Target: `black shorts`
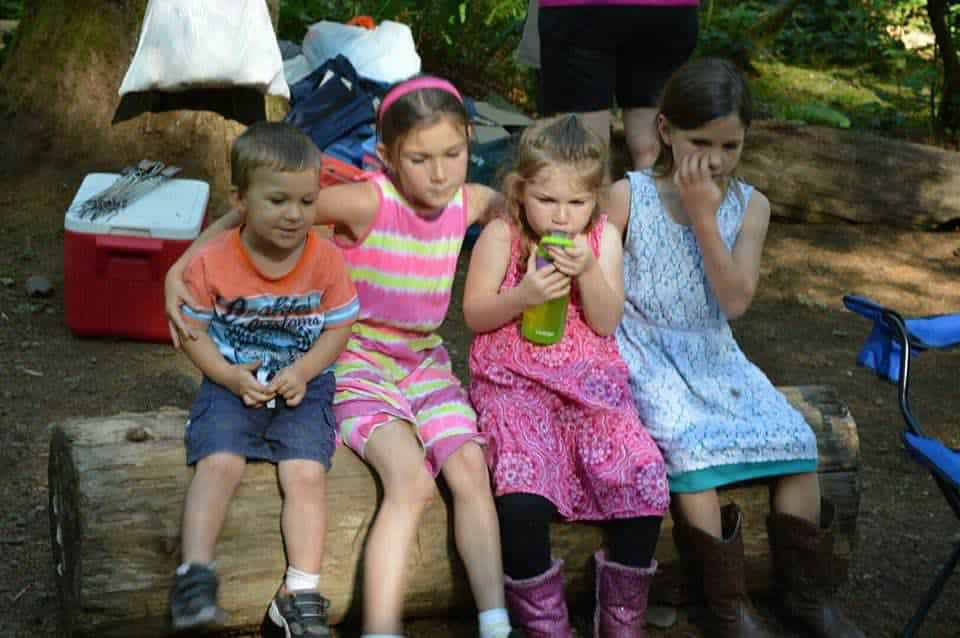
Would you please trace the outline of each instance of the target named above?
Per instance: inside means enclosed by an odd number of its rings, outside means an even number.
[[[669,75],[689,58],[696,46],[698,29],[697,6],[662,6],[606,5],[589,6],[540,7],[539,19],[541,55],[540,86],[540,107],[544,114],[599,111],[611,108],[615,94],[617,105],[623,108],[654,107]]]

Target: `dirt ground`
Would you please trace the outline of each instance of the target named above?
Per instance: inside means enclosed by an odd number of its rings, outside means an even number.
[[[837,387],[859,425],[862,459],[862,499],[859,523],[859,545],[848,581],[839,592],[844,606],[870,637],[893,636],[911,614],[934,571],[960,537],[960,528],[930,478],[903,455],[897,433],[900,426],[895,390],[854,365],[855,356],[868,327],[866,322],[842,309],[841,295],[854,290],[912,314],[960,311],[960,233],[923,233],[874,226],[822,225],[814,226],[774,223],[767,247],[759,295],[750,312],[733,326],[745,350],[779,384],[825,383]],[[56,635],[57,604],[50,557],[46,473],[49,424],[65,418],[149,410],[168,405],[188,407],[196,376],[185,358],[167,345],[72,337],[64,322],[62,246],[63,213],[86,172],[120,168],[67,163],[50,154],[32,154],[7,141],[0,146],[0,417],[0,636],[38,638]],[[914,385],[915,406],[928,428],[951,445],[960,446],[959,353],[926,353],[920,358]],[[954,579],[930,614],[921,635],[947,638],[960,635],[960,578]],[[412,622],[408,633],[417,638],[472,635],[472,623],[452,620]],[[461,372],[469,337],[456,304],[444,329]],[[56,287],[50,298],[29,298],[23,284],[29,275],[46,275]],[[651,636],[694,637],[699,633],[683,622],[667,631],[652,630]]]

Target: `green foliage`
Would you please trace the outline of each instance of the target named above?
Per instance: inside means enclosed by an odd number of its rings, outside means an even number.
[[[887,24],[904,24],[900,20],[915,19],[919,10],[925,15],[924,0],[904,0],[897,2],[886,0],[819,0],[815,2],[801,2],[771,44],[768,51],[757,52],[750,50],[753,43],[748,39],[751,28],[758,24],[767,13],[779,5],[783,0],[712,0],[705,3],[701,11],[702,34],[699,48],[702,53],[728,55],[746,52],[752,56],[761,53],[798,64],[823,67],[836,65],[866,67],[878,72],[884,72],[904,67],[908,52],[887,32]]]
[[[942,90],[941,65],[908,50],[892,35],[898,29],[930,31],[925,0],[819,0],[800,3],[777,35],[761,50],[754,51],[746,36],[761,19],[785,0],[701,0],[699,55],[723,55],[752,60],[756,74],[752,79],[762,115],[839,126],[870,129],[923,138],[930,127],[931,106]],[[449,77],[469,94],[484,97],[499,95],[520,107],[532,112],[535,88],[530,74],[516,65],[514,56],[527,6],[527,0],[282,0],[280,6],[279,37],[300,43],[309,25],[320,20],[345,21],[357,15],[369,15],[377,21],[394,20],[410,25],[425,71]],[[0,0],[0,19],[19,19],[23,14],[24,0]],[[960,2],[953,2],[949,9],[954,38],[960,43]],[[0,49],[1,66],[5,49]]]
[[[769,117],[796,119],[836,126],[829,114],[825,120],[818,111],[808,112],[805,107],[815,105],[836,110],[849,118],[851,127],[876,130],[925,140],[930,130],[931,89],[937,91],[938,70],[929,50],[923,53],[907,50],[897,38],[904,31],[930,31],[925,0],[822,0],[799,3],[776,37],[765,41],[766,48],[755,50],[748,34],[785,0],[702,0],[700,16],[701,34],[698,55],[724,55],[743,62],[750,59],[754,72],[753,81],[762,113]],[[954,3],[955,16],[960,17],[960,3]],[[960,28],[960,19],[953,22]]]
[[[881,72],[889,69],[889,64],[902,54],[903,46],[889,35],[885,28],[887,23],[883,10],[890,4],[888,0],[823,0],[817,3],[802,3],[795,12],[790,23],[779,35],[774,46],[780,57],[804,64],[865,66]]]
[[[842,128],[850,128],[851,122],[847,115],[836,109],[820,103],[787,104],[783,111],[783,116],[789,120],[799,121],[810,124],[818,124]]]
[[[857,69],[831,68],[821,70],[799,67],[773,60],[757,62],[758,74],[751,82],[756,101],[761,109],[761,115],[768,118],[801,120],[808,123],[835,126],[843,120],[824,119],[819,113],[810,114],[806,107],[796,105],[818,105],[816,109],[830,109],[849,118],[851,128],[890,133],[911,139],[924,139],[929,131],[929,100],[927,88],[911,88],[892,80],[865,75]]]
[[[22,17],[23,9],[23,0],[0,0],[0,19],[4,20],[13,19],[19,19]]]

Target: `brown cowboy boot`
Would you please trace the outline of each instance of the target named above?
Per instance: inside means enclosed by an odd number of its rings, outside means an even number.
[[[844,616],[832,599],[831,591],[834,584],[832,573],[834,544],[832,528],[836,510],[828,501],[821,501],[821,526],[788,514],[774,513],[768,517],[768,535],[770,541],[774,580],[780,609],[788,627],[803,627],[807,635],[823,638],[865,638],[863,632]]]
[[[728,504],[721,509],[722,539],[716,538],[700,529],[675,521],[674,530],[681,540],[677,546],[681,551],[688,550],[693,556],[689,558],[681,557],[684,562],[688,583],[695,584],[698,578],[702,578],[702,595],[706,603],[706,610],[698,622],[707,638],[771,638],[775,636],[766,626],[752,604],[746,591],[741,530],[741,513],[735,504]],[[696,597],[699,592],[693,591],[692,595]]]

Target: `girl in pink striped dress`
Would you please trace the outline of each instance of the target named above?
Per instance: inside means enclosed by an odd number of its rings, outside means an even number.
[[[337,390],[333,405],[342,440],[375,468],[384,486],[384,498],[367,538],[364,561],[364,634],[395,637],[402,635],[402,604],[419,518],[434,494],[434,478],[442,473],[453,495],[456,539],[480,613],[481,636],[507,636],[511,632],[504,605],[498,527],[476,419],[436,331],[447,313],[461,243],[470,224],[484,219],[497,196],[484,186],[465,184],[469,149],[468,118],[460,95],[452,85],[436,78],[422,77],[396,85],[385,96],[378,115],[381,142],[378,151],[388,170],[359,183],[320,192],[320,210],[338,210],[337,242],[351,271],[360,299],[360,314],[347,347],[336,363]]]
[[[471,396],[483,432],[489,437],[486,453],[492,472],[502,535],[507,601],[512,620],[531,638],[571,638],[563,591],[562,562],[551,558],[549,524],[552,518],[599,522],[608,530],[606,549],[597,552],[595,638],[642,638],[648,591],[657,566],[653,557],[662,518],[670,503],[664,463],[658,448],[639,420],[630,390],[627,366],[619,355],[613,334],[623,312],[623,267],[620,234],[599,211],[598,197],[604,181],[606,144],[576,116],[569,115],[535,124],[521,137],[515,167],[504,183],[511,216],[493,220],[482,233],[473,252],[464,295],[464,315],[477,333],[470,352]],[[564,334],[559,342],[547,346],[530,343],[521,335],[521,315],[525,309],[570,294]],[[552,263],[538,267],[531,246],[538,238],[557,230],[575,239],[571,248],[550,247]]]
[[[484,222],[501,200],[491,188],[466,182],[469,148],[469,119],[460,94],[448,81],[422,75],[389,88],[378,112],[379,154],[387,170],[359,182],[322,189],[317,198],[317,224],[334,224],[336,241],[349,267],[360,298],[360,311],[349,343],[336,363],[334,409],[341,440],[371,464],[383,483],[383,499],[366,539],[363,582],[363,637],[402,637],[403,602],[419,521],[435,491],[435,478],[442,473],[453,497],[455,537],[479,611],[480,638],[507,638],[512,632],[505,607],[498,524],[476,418],[436,331],[447,312],[461,244],[471,223]],[[179,292],[167,290],[168,309]]]

